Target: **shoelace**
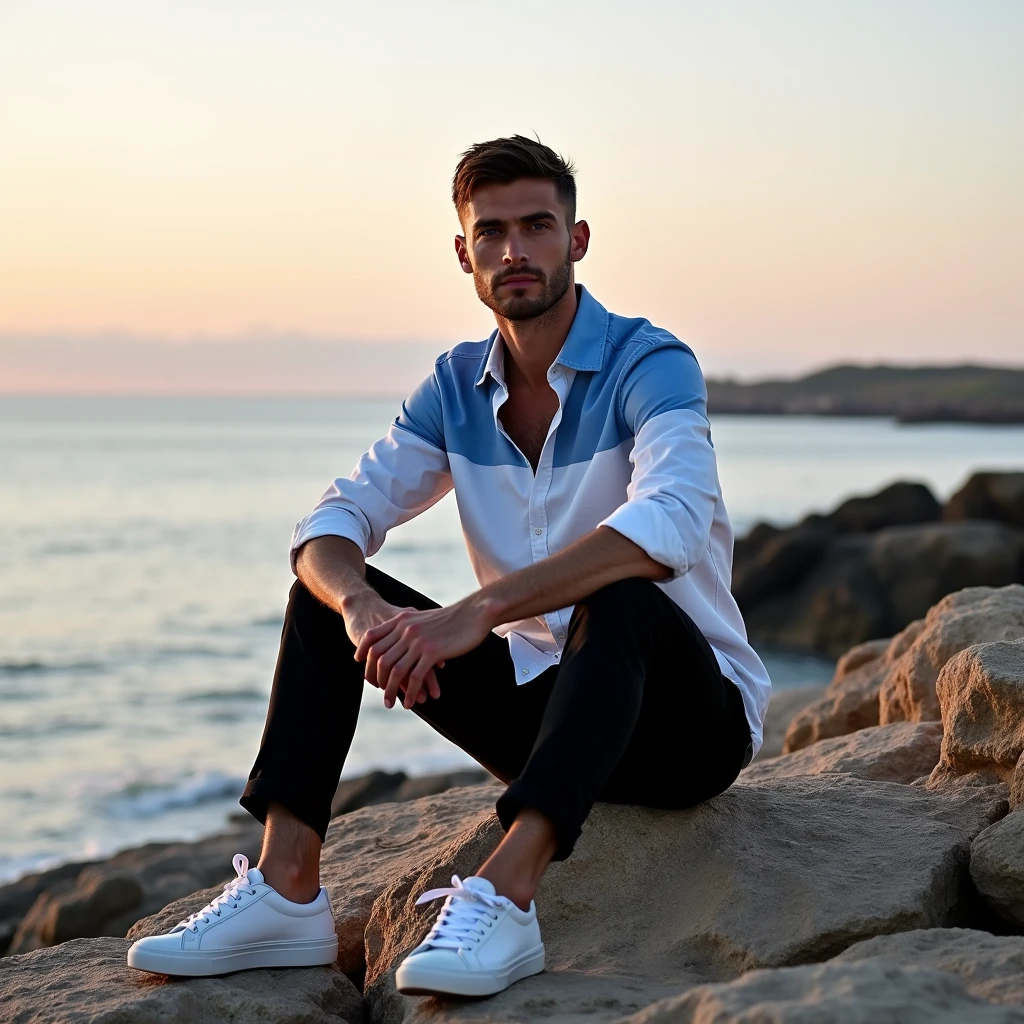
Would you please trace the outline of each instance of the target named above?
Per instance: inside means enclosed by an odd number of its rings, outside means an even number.
[[[200,910],[192,914],[176,926],[174,930],[191,928],[192,932],[198,932],[200,924],[207,924],[212,916],[220,917],[225,905],[235,908],[239,905],[239,896],[243,891],[255,896],[256,891],[247,878],[249,864],[246,855],[237,854],[233,857],[232,864],[236,872],[236,878],[226,884],[222,893]]]
[[[481,939],[498,915],[493,911],[508,905],[507,897],[489,895],[466,887],[458,875],[452,875],[452,888],[439,888],[427,891],[416,900],[417,906],[443,896],[447,899],[424,942],[434,947],[456,949],[472,947]]]

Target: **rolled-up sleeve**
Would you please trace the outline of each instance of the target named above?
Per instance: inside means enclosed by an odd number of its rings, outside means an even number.
[[[432,506],[452,488],[452,482],[444,439],[441,399],[436,379],[433,374],[422,382],[403,404],[401,411],[385,436],[376,441],[360,459],[349,477],[334,480],[310,514],[296,524],[291,541],[290,558],[293,572],[298,548],[313,538],[328,535],[344,537],[359,546],[366,558],[380,550],[388,530],[413,518]]]
[[[673,577],[681,576],[700,560],[708,545],[719,490],[716,460],[706,410],[706,386],[695,357],[682,343],[653,344],[627,369],[620,387],[619,412],[634,441],[630,457],[632,468],[626,501],[598,525],[610,527],[642,548],[651,558],[672,570]]]

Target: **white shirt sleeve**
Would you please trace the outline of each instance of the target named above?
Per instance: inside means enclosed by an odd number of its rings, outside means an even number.
[[[335,479],[310,514],[296,524],[291,541],[290,558],[293,571],[297,552],[302,545],[315,537],[330,535],[347,538],[359,546],[365,558],[374,555],[382,545],[388,530],[415,517],[433,505],[453,487],[444,439],[439,389],[432,374],[422,382],[403,404],[401,412],[385,436],[374,443],[360,459],[349,477]]]
[[[626,501],[598,525],[610,527],[637,544],[653,559],[672,570],[673,578],[683,575],[700,560],[708,545],[716,505],[720,491],[715,456],[706,409],[706,387],[695,357],[686,346],[672,338],[672,343],[649,347],[625,373],[620,392],[619,411],[635,439],[630,458],[632,469]]]

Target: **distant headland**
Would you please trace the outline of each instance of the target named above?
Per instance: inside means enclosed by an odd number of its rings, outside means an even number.
[[[744,384],[731,380],[708,380],[710,414],[869,416],[892,417],[903,423],[958,422],[1001,424],[1024,424],[1024,369],[969,365],[911,367],[838,365],[795,380],[768,380]]]

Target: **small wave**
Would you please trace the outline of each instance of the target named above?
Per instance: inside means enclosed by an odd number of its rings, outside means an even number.
[[[266,700],[268,695],[262,691],[252,688],[236,690],[210,690],[184,695],[179,698],[180,703],[200,703],[222,701],[233,701]]]
[[[56,662],[47,662],[35,659],[0,661],[0,676],[14,676],[47,674],[65,672],[91,672],[100,670],[103,666],[99,663],[90,661]]]
[[[271,628],[279,630],[283,625],[284,620],[283,615],[269,615],[262,617],[254,618],[247,623],[250,628],[263,629],[269,629]]]
[[[108,795],[106,802],[110,816],[129,819],[153,817],[174,810],[188,808],[239,796],[245,784],[245,779],[211,771],[168,783],[155,782],[151,780],[136,780],[128,782],[117,793]]]

